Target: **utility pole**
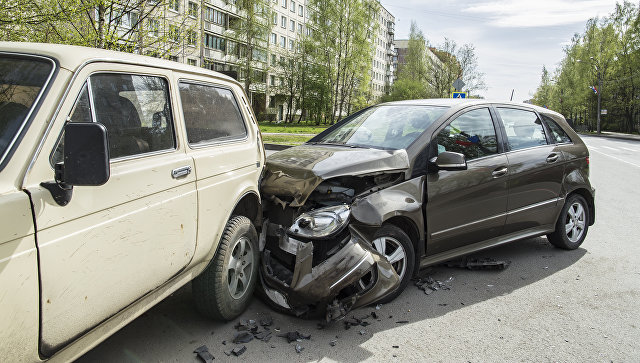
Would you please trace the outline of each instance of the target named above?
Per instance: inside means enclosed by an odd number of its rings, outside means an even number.
[[[601,99],[602,83],[601,70],[596,66],[597,75],[598,81],[597,104],[597,134],[600,135],[601,131]]]

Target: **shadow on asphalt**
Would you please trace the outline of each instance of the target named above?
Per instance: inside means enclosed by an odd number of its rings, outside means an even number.
[[[343,322],[333,322],[320,331],[317,326],[318,320],[305,320],[280,314],[272,311],[258,299],[254,299],[248,310],[237,321],[222,323],[208,320],[202,317],[195,311],[189,284],[181,289],[79,359],[78,362],[115,362],[166,361],[199,362],[192,350],[204,344],[218,361],[273,361],[292,360],[301,361],[330,359],[345,362],[355,362],[370,358],[372,353],[360,346],[376,333],[405,325],[396,322],[405,321],[412,323],[425,321],[511,293],[525,286],[544,283],[544,279],[570,266],[582,258],[588,252],[582,248],[572,251],[566,251],[554,248],[543,237],[520,241],[477,253],[471,256],[511,261],[510,267],[503,271],[477,271],[439,266],[430,268],[420,273],[443,281],[453,277],[450,283],[451,290],[440,290],[428,295],[411,283],[399,298],[377,310],[373,307],[366,307],[353,311],[348,315],[361,318],[375,311],[379,319],[368,318],[369,326],[363,327],[357,326],[345,331]],[[279,328],[281,333],[297,330],[312,335],[311,340],[298,343],[305,348],[299,355],[295,351],[295,343],[288,344],[285,338],[275,336],[267,343],[256,340],[247,343],[247,352],[240,357],[228,357],[223,353],[235,347],[231,342],[236,331],[234,325],[241,319],[257,319],[265,315],[272,315],[274,322],[273,328]],[[496,305],[496,319],[500,319],[501,306]],[[339,337],[335,346],[330,346],[329,342]],[[394,342],[389,341],[389,351],[393,351]]]

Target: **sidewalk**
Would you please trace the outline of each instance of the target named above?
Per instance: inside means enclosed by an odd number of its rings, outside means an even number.
[[[600,137],[611,138],[628,140],[635,141],[639,141],[640,143],[640,135],[630,134],[618,133],[616,132],[602,131],[600,135],[599,135],[595,133],[584,133],[580,132],[578,133],[582,136],[587,136]]]

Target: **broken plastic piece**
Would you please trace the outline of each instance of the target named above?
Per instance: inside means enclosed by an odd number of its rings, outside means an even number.
[[[510,265],[511,261],[496,260],[491,258],[471,258],[465,257],[460,260],[454,261],[448,261],[443,264],[448,267],[466,268],[470,270],[504,270]]]
[[[295,349],[298,354],[302,352],[304,349],[304,347],[300,346],[302,345],[296,344]]]
[[[278,335],[279,337],[283,337],[287,339],[288,343],[295,342],[293,341],[297,341],[300,339],[304,339],[308,340],[311,338],[311,334],[307,335],[301,333],[297,331],[293,331],[295,332],[289,332],[282,334]]]
[[[194,350],[194,351],[201,360],[206,363],[212,363],[215,358],[208,350],[207,345],[203,345]]]
[[[247,349],[246,346],[242,345],[244,346],[239,346],[235,347],[232,351],[232,354],[235,356],[239,356],[243,354],[246,350]]]
[[[260,320],[260,325],[264,327],[269,326],[270,326],[273,324],[273,320],[271,316],[269,315],[266,316]]]
[[[337,339],[332,339],[334,340],[331,340],[329,344],[331,345],[329,346],[335,346],[337,342]]]
[[[395,323],[402,324],[409,323],[409,321],[405,320],[400,320],[402,321],[398,321]]]
[[[237,332],[233,340],[233,343],[237,344],[242,343],[247,343],[254,339],[254,337],[252,333],[248,332]]]

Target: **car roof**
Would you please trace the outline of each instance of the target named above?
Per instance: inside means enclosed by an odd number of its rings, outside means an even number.
[[[448,107],[456,110],[471,106],[480,105],[492,105],[503,106],[501,105],[523,107],[535,110],[541,113],[553,114],[562,117],[560,114],[554,111],[528,103],[524,103],[479,99],[465,99],[443,98],[435,98],[433,99],[422,99],[410,100],[396,101],[379,104],[379,106],[387,105],[394,106],[406,106],[410,105],[425,106]]]
[[[202,75],[207,75],[229,81],[238,85],[241,84],[232,78],[221,73],[215,72],[207,69],[167,60],[147,56],[115,51],[71,45],[40,43],[12,42],[0,42],[0,52],[4,52],[39,55],[54,58],[62,68],[75,72],[86,63],[99,61],[124,63],[141,65],[176,70],[188,73],[196,73]]]

